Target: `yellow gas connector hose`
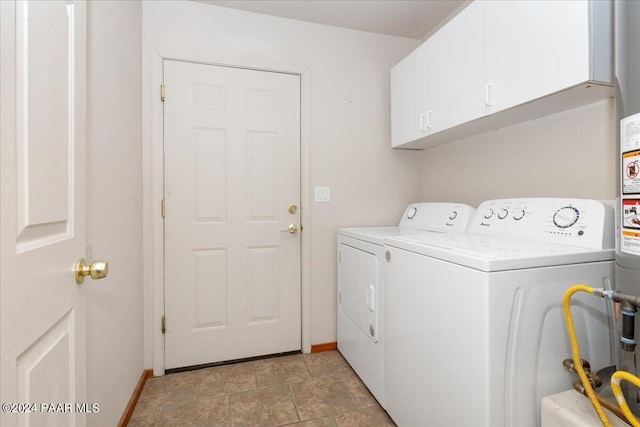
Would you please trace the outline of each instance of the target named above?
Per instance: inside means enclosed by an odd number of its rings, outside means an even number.
[[[620,386],[621,381],[625,380],[632,383],[635,387],[640,387],[640,378],[637,377],[625,371],[616,371],[611,378],[611,387],[617,402],[626,418],[630,422],[633,427],[640,427],[640,422],[631,411],[627,404]]]
[[[583,368],[579,352],[579,347],[571,314],[570,307],[570,301],[572,296],[579,291],[587,292],[593,294],[594,288],[584,285],[574,285],[565,292],[563,298],[563,310],[564,314],[571,346],[573,362],[576,370],[586,392],[588,397],[597,413],[600,420],[605,427],[613,427],[608,419],[601,405],[597,399],[596,395],[589,381]]]

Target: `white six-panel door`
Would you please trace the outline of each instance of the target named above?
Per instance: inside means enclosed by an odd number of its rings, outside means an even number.
[[[27,408],[4,407],[0,415],[0,426],[44,425],[49,426],[73,426],[86,424],[85,409],[74,406],[85,402],[85,346],[83,290],[75,281],[73,268],[77,259],[84,256],[85,247],[85,6],[83,2],[63,1],[1,1],[0,5],[1,37],[0,79],[1,83],[1,239],[0,313],[1,399],[3,403],[26,403],[38,405]],[[73,404],[73,409],[60,412],[43,412],[42,403]]]
[[[288,232],[291,224],[300,225],[300,76],[294,75],[166,60],[164,64],[165,101],[164,105],[165,237],[165,312],[166,318],[165,365],[167,369],[301,349],[300,277],[300,231]]]

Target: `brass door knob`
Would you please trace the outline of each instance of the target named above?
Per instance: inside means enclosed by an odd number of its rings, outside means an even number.
[[[94,261],[90,264],[87,264],[84,258],[80,258],[76,264],[75,270],[75,274],[76,282],[79,284],[83,283],[85,276],[89,276],[93,279],[100,279],[106,277],[108,274],[109,269],[108,262],[102,261]]]
[[[287,229],[283,230],[280,231],[282,232],[287,232],[291,234],[295,234],[298,230],[298,225],[294,223],[295,224],[290,224]]]

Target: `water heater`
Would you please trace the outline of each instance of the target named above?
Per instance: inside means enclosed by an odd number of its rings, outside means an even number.
[[[640,2],[619,0],[614,2],[615,30],[615,79],[616,89],[615,104],[618,134],[617,138],[619,158],[617,171],[618,195],[616,222],[616,258],[615,285],[618,290],[633,295],[640,295]],[[617,345],[616,352],[617,368],[628,371],[636,375],[640,375],[640,346],[636,347],[635,353],[625,352]],[[629,405],[634,413],[640,414],[640,395],[635,387],[628,387],[625,391]],[[635,330],[640,331],[639,315],[635,316]],[[619,337],[620,327],[618,318],[617,333]]]

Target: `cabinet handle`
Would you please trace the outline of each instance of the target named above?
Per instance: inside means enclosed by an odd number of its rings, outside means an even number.
[[[493,84],[486,84],[485,87],[485,102],[487,106],[493,106],[492,93]]]
[[[424,132],[425,132],[429,129],[424,126],[424,121],[426,114],[420,114],[420,130]]]
[[[433,127],[431,121],[431,115],[432,111],[427,111],[426,117],[427,119],[427,128],[430,129]]]

